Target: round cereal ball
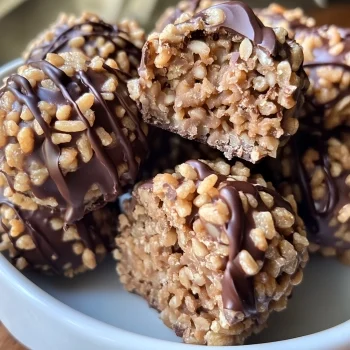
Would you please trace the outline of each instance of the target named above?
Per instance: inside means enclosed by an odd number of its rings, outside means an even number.
[[[304,268],[308,260],[308,242],[302,221],[297,215],[293,197],[283,198],[259,175],[251,175],[250,170],[238,161],[232,166],[222,161],[209,162],[198,160],[191,160],[176,167],[173,173],[159,174],[149,181],[141,183],[135,187],[132,198],[124,203],[124,213],[119,218],[120,235],[116,239],[117,248],[113,254],[118,261],[117,269],[121,282],[128,291],[141,295],[151,306],[159,311],[162,321],[187,343],[207,345],[231,345],[242,344],[246,338],[264,328],[271,312],[284,310],[294,287],[302,281]]]
[[[127,91],[125,74],[118,69],[115,61],[96,57],[90,61],[82,53],[66,53],[64,54],[48,54],[46,60],[30,63],[19,68],[17,73],[10,76],[0,93],[0,170],[6,175],[16,191],[31,198],[37,204],[62,211],[65,222],[72,223],[83,218],[84,214],[114,201],[136,181],[141,163],[147,158],[148,149],[146,136],[148,128],[141,122],[136,105],[130,98]]]
[[[329,129],[336,128],[341,125],[345,125],[350,126],[350,29],[346,28],[340,28],[334,25],[297,30],[296,39],[303,48],[304,54],[304,68],[309,77],[310,83],[310,87],[306,95],[305,111],[304,112],[305,118],[323,128]]]
[[[350,129],[342,127],[328,131],[316,128],[304,127],[283,151],[278,162],[281,166],[280,171],[281,177],[278,188],[286,195],[294,194],[298,204],[299,212],[305,223],[310,243],[310,251],[319,252],[325,256],[336,256],[346,264],[350,264]]]
[[[48,53],[81,52],[91,58],[98,56],[105,59],[112,58],[117,62],[119,69],[136,77],[141,55],[141,49],[145,40],[145,31],[133,20],[124,20],[116,25],[107,24],[96,15],[91,13],[84,13],[79,17],[65,14],[61,14],[55,23],[54,23],[30,43],[24,53],[24,57],[27,62],[31,62],[44,59]]]
[[[144,47],[141,65],[139,70],[140,78],[132,81],[128,85],[131,96],[138,104],[145,122],[180,135],[185,138],[204,143],[223,152],[228,161],[236,157],[255,163],[267,156],[275,157],[278,148],[286,142],[299,129],[297,117],[304,101],[304,93],[308,85],[308,80],[302,67],[303,55],[301,47],[294,41],[288,39],[287,33],[283,28],[275,29],[265,27],[248,6],[240,2],[232,1],[210,7],[192,17],[187,13],[174,25],[169,23],[162,32],[151,34]]]
[[[83,272],[93,270],[113,248],[116,231],[116,209],[110,206],[104,208],[88,214],[82,219],[70,225],[65,225],[62,211],[40,205],[24,194],[16,192],[5,174],[0,173],[0,251],[8,255],[12,262],[19,270],[32,269],[51,275],[63,275],[67,277],[72,277]]]
[[[307,28],[311,28],[315,26],[316,22],[314,18],[307,16],[301,8],[297,8],[289,9],[275,3],[271,3],[268,7],[254,10],[256,14],[263,23],[265,25],[271,27],[281,27],[287,30],[290,38],[294,38],[296,30]]]

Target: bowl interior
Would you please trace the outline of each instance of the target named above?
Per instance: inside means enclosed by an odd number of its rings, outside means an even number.
[[[115,262],[110,259],[92,273],[88,273],[71,280],[60,278],[50,278],[33,273],[26,273],[27,277],[39,287],[54,297],[72,308],[107,324],[135,333],[158,339],[176,342],[182,342],[179,338],[161,322],[156,311],[150,308],[144,300],[136,295],[127,293],[119,283],[115,270]],[[350,319],[350,305],[349,301],[350,281],[350,268],[341,264],[335,260],[313,256],[305,272],[303,283],[295,291],[287,309],[283,312],[273,314],[270,319],[268,328],[260,334],[250,339],[249,344],[256,344],[284,340],[307,335],[322,331],[340,324]],[[11,62],[0,69],[0,79],[12,72],[22,61],[17,60]]]
[[[116,275],[114,261],[109,260],[95,271],[78,277],[73,280],[69,280],[62,278],[49,278],[33,273],[27,273],[27,277],[31,279],[34,283],[54,297],[76,310],[103,322],[122,329],[153,338],[178,342],[182,341],[161,322],[156,311],[150,308],[146,302],[138,296],[124,291]],[[350,279],[350,267],[345,266],[334,260],[313,256],[305,272],[304,281],[295,291],[287,309],[280,313],[276,313],[271,316],[268,328],[260,334],[250,339],[249,343],[254,344],[284,340],[307,335],[321,331],[340,324],[350,319],[350,305],[349,301]]]

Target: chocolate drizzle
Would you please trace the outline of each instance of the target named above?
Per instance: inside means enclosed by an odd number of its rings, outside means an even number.
[[[244,3],[239,1],[230,1],[209,7],[211,10],[215,9],[219,9],[223,11],[225,15],[225,19],[224,22],[213,26],[207,25],[205,30],[215,32],[222,28],[234,34],[238,34],[251,40],[258,46],[267,51],[271,55],[275,53],[276,47],[276,36],[272,28],[266,27],[263,24],[255,14],[251,8]],[[207,16],[206,12],[208,9],[197,13],[189,22],[192,22],[201,19],[205,22]]]
[[[319,87],[318,81],[319,79],[317,72],[318,68],[330,66],[331,67],[337,67],[341,68],[346,72],[350,72],[350,67],[346,62],[346,57],[350,50],[350,29],[346,28],[337,28],[338,31],[341,37],[341,41],[344,45],[343,51],[337,55],[332,55],[328,52],[331,48],[329,41],[330,40],[325,38],[325,33],[329,30],[329,26],[321,26],[323,27],[311,28],[309,29],[305,28],[296,32],[296,39],[303,41],[303,37],[314,37],[322,41],[322,46],[313,48],[313,61],[304,61],[304,67],[307,71],[310,79],[313,83],[315,90]],[[325,103],[319,103],[313,95],[306,95],[308,107],[312,110],[308,111],[308,116],[315,117],[319,117],[324,118],[327,111],[332,108],[346,96],[350,95],[350,85],[345,88],[341,88],[338,83],[337,89],[340,91],[335,98]]]
[[[73,228],[65,226],[62,229],[54,230],[50,222],[53,219],[58,219],[62,217],[62,212],[56,209],[40,206],[34,211],[23,210],[13,203],[0,192],[0,205],[11,207],[15,212],[18,219],[22,221],[25,229],[21,234],[15,237],[11,236],[9,227],[5,225],[3,219],[0,222],[0,226],[4,232],[9,233],[8,237],[18,253],[13,259],[14,263],[21,257],[25,258],[27,262],[32,268],[60,275],[66,271],[67,266],[74,270],[79,268],[82,264],[82,256],[75,254],[72,247],[75,242],[82,242],[85,246],[95,253],[97,245],[103,245],[109,251],[112,246],[113,235],[111,230],[110,237],[100,233],[100,228],[93,218],[93,214],[87,214],[83,220],[75,223],[76,228],[79,235],[79,240],[75,239],[66,243],[63,239],[64,232]],[[26,234],[30,235],[35,245],[35,249],[29,250],[19,249],[16,243],[20,238]],[[103,256],[96,256],[99,261]],[[9,178],[5,175],[8,180]]]
[[[350,243],[346,242],[335,236],[335,234],[340,228],[341,224],[331,225],[330,223],[332,219],[344,205],[348,204],[350,199],[350,188],[346,184],[346,179],[350,174],[350,170],[343,170],[340,176],[334,178],[331,174],[331,166],[328,154],[328,141],[333,137],[341,139],[343,132],[347,138],[350,130],[344,131],[344,127],[329,132],[310,128],[305,128],[291,141],[292,155],[295,165],[292,181],[300,186],[302,198],[301,202],[299,203],[300,213],[307,227],[310,241],[325,247],[333,247],[341,250],[350,249]],[[326,195],[320,200],[314,200],[312,194],[311,183],[312,173],[310,174],[305,167],[302,158],[308,149],[314,149],[319,155],[319,159],[315,161],[316,168],[321,168],[324,175],[324,181],[326,188]]]
[[[71,26],[65,25],[56,27],[56,35],[53,40],[38,47],[34,47],[30,53],[27,62],[32,62],[45,59],[48,53],[58,53],[72,51],[68,44],[71,39],[78,37],[82,37],[86,40],[82,51],[86,53],[84,48],[88,46],[94,46],[97,37],[101,37],[110,42],[114,45],[115,50],[109,57],[115,58],[115,51],[123,50],[127,53],[129,57],[133,57],[135,59],[130,61],[131,64],[136,71],[141,58],[141,50],[130,41],[126,39],[123,31],[119,29],[117,25],[112,26],[100,20],[99,22],[86,21],[82,23]],[[92,26],[92,30],[90,33],[84,32],[82,28],[87,25]]]
[[[85,71],[79,71],[72,77],[67,76],[64,72],[44,60],[31,63],[32,67],[41,69],[45,74],[58,87],[59,91],[48,90],[40,85],[33,89],[27,79],[17,74],[12,75],[7,81],[6,85],[0,92],[0,97],[7,91],[11,91],[19,102],[27,106],[43,130],[43,136],[36,136],[35,149],[25,160],[25,170],[29,173],[30,166],[35,162],[47,166],[49,177],[42,186],[31,185],[31,189],[34,195],[40,199],[52,197],[56,199],[60,208],[65,210],[64,218],[68,224],[80,220],[84,215],[86,209],[84,201],[85,195],[93,185],[97,184],[103,196],[103,203],[93,203],[89,209],[96,209],[108,202],[114,201],[123,191],[125,186],[133,184],[136,179],[139,165],[136,160],[137,155],[141,160],[146,157],[148,150],[146,137],[141,129],[139,115],[136,107],[128,94],[125,81],[127,77],[124,73],[104,65],[104,69],[118,78],[118,86],[113,101],[105,101],[100,92],[104,81],[101,75],[89,68]],[[70,105],[73,111],[70,120],[79,120],[83,122],[88,130],[85,132],[94,152],[92,159],[87,163],[80,162],[76,171],[63,174],[59,166],[60,147],[54,144],[51,139],[53,127],[45,122],[38,107],[39,101],[45,101],[58,105]],[[75,101],[82,95],[88,92],[92,93],[96,99],[92,108],[95,113],[95,121],[92,128]],[[116,116],[114,111],[119,104],[126,110],[126,115],[134,122],[136,138],[134,142],[130,142],[129,138],[124,134],[122,121]],[[113,144],[104,148],[95,130],[99,127],[103,127],[108,133],[114,133],[116,139]],[[77,140],[83,133],[72,133],[72,141],[64,146],[75,146]],[[117,167],[126,163],[129,169],[119,177]]]
[[[229,258],[224,273],[222,284],[222,296],[225,309],[243,312],[247,316],[253,316],[258,314],[254,289],[254,282],[252,277],[247,275],[242,268],[239,261],[239,253],[243,250],[248,251],[255,260],[263,261],[266,253],[256,248],[254,243],[250,236],[250,232],[255,226],[253,215],[253,210],[270,212],[272,209],[267,208],[260,197],[259,192],[265,192],[274,197],[275,207],[282,207],[293,213],[291,206],[276,192],[265,187],[250,182],[236,181],[216,173],[211,168],[201,161],[192,160],[187,162],[192,167],[198,172],[199,180],[203,180],[208,176],[212,174],[218,175],[220,183],[218,187],[220,193],[218,198],[224,201],[228,206],[230,213],[230,219],[228,223],[222,227],[217,228],[225,231],[229,240]],[[258,201],[258,207],[252,210],[251,206],[246,214],[244,211],[240,197],[239,192],[252,195]],[[198,211],[192,214],[191,222],[197,217]]]

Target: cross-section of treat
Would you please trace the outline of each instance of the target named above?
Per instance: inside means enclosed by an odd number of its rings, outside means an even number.
[[[95,14],[85,13],[81,17],[70,16],[66,14],[62,14],[53,25],[30,43],[24,54],[24,58],[29,62],[46,59],[45,58],[48,53],[81,52],[91,58],[99,56],[105,59],[112,58],[118,63],[118,68],[124,72],[136,76],[141,56],[141,49],[145,40],[145,34],[143,29],[134,20],[123,20],[117,25],[113,25],[106,23]]]
[[[72,277],[79,273],[94,269],[97,265],[113,247],[116,233],[116,209],[109,206],[86,215],[82,220],[70,225],[65,225],[63,215],[60,210],[45,207],[36,203],[29,197],[15,190],[11,181],[5,174],[1,172],[0,177],[0,251],[7,253],[16,267],[21,270],[28,268],[34,269],[49,274],[57,274]]]
[[[121,281],[127,290],[143,296],[151,306],[158,310],[164,323],[175,331],[187,344],[228,345],[241,344],[250,335],[263,329],[271,312],[284,309],[294,287],[302,281],[304,267],[308,260],[308,243],[301,219],[295,213],[295,204],[291,195],[288,200],[283,198],[259,175],[251,176],[249,169],[237,161],[233,167],[222,161],[214,162],[196,161],[192,160],[178,166],[173,174],[159,174],[151,181],[139,184],[134,190],[133,197],[125,206],[128,210],[119,217],[120,236],[116,238],[117,248],[114,255],[119,262],[117,268]]]
[[[319,252],[325,256],[338,256],[340,260],[350,265],[350,129],[341,127],[330,131],[307,128],[303,128],[283,151],[278,162],[281,167],[282,176],[279,187],[282,193],[286,195],[293,193],[298,204],[300,214],[304,221],[308,232],[308,238],[310,242],[310,251]],[[277,173],[275,166],[273,173]]]
[[[16,191],[32,198],[37,204],[62,210],[65,222],[72,223],[81,219],[85,213],[114,201],[128,186],[133,185],[137,178],[140,165],[147,155],[146,125],[142,123],[136,105],[130,98],[127,91],[125,74],[117,69],[117,63],[110,59],[106,61],[101,58],[96,57],[90,61],[81,53],[67,53],[59,55],[48,53],[46,61],[40,61],[19,67],[17,74],[10,75],[0,93],[0,169],[11,180]]]
[[[297,8],[289,9],[275,3],[271,3],[268,7],[260,9],[255,9],[254,11],[264,25],[271,27],[281,27],[287,30],[290,38],[294,38],[296,29],[311,28],[315,26],[316,22],[314,18],[307,16],[301,8]]]
[[[254,163],[267,156],[275,157],[278,147],[297,131],[298,127],[297,117],[304,100],[303,94],[308,84],[308,80],[302,67],[303,55],[301,47],[295,42],[287,38],[287,32],[283,29],[273,29],[264,26],[251,9],[241,2],[232,1],[211,7],[182,23],[168,25],[163,32],[151,34],[143,49],[143,56],[139,71],[140,79],[129,82],[129,89],[132,98],[138,102],[145,121],[178,134],[183,137],[204,143],[223,152],[228,160],[236,156]]]
[[[333,25],[307,29],[297,30],[296,39],[303,47],[305,60],[304,67],[310,79],[310,87],[306,96],[305,111],[306,118],[310,121],[312,118],[314,123],[319,124],[328,129],[334,128],[340,125],[350,125],[350,30],[347,28],[341,28]]]

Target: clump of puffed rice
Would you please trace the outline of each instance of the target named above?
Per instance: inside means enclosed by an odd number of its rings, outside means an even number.
[[[147,155],[147,127],[142,123],[136,105],[127,94],[126,77],[123,72],[119,71],[117,63],[111,59],[105,60],[97,56],[90,61],[82,53],[66,53],[58,55],[50,52],[45,60],[21,66],[16,74],[10,76],[0,92],[0,169],[10,180],[18,194],[26,196],[27,201],[14,204],[30,206],[42,205],[52,208],[65,210],[65,220],[70,223],[81,219],[85,213],[100,207],[114,200],[125,191],[126,186],[133,185],[138,175],[139,167]]]
[[[242,344],[248,336],[263,329],[271,312],[284,309],[294,287],[302,281],[304,267],[308,259],[308,243],[301,219],[296,214],[295,203],[292,196],[284,199],[259,175],[252,176],[249,169],[239,162],[231,166],[223,161],[208,162],[200,161],[189,161],[176,167],[175,173],[159,174],[148,182],[139,184],[134,190],[132,199],[123,206],[128,210],[119,217],[120,236],[116,239],[117,248],[113,254],[118,261],[117,270],[121,281],[127,290],[143,296],[151,306],[158,310],[164,323],[187,343],[209,345],[227,345]],[[237,229],[236,235],[231,235]]]
[[[303,48],[305,61],[304,62],[304,67],[310,79],[310,87],[306,95],[306,99],[304,115],[308,122],[312,122],[318,124],[327,129],[335,128],[341,125],[350,125],[350,32],[349,28],[341,28],[334,25],[328,26],[297,30],[296,39]]]
[[[266,26],[271,27],[281,27],[287,30],[290,38],[294,38],[296,30],[299,30],[305,28],[311,28],[315,26],[316,22],[314,18],[307,16],[301,8],[289,9],[275,3],[271,3],[268,7],[254,10],[256,14],[259,18]]]
[[[311,252],[318,252],[327,257],[337,256],[343,263],[350,264],[350,139],[350,133],[348,129],[343,127],[330,131],[313,130],[307,129],[300,132],[282,152],[278,162],[280,169],[274,164],[273,174],[280,172],[281,176],[278,187],[284,195],[294,194],[299,210],[307,229]]]
[[[72,15],[62,14],[58,17],[57,21],[42,33],[29,44],[23,55],[28,62],[45,59],[47,53],[79,52],[83,53],[92,59],[97,56],[107,59],[111,58],[117,62],[119,69],[133,76],[137,76],[137,71],[141,56],[141,49],[145,40],[145,33],[138,23],[133,20],[123,20],[116,25],[112,25],[104,22],[97,15],[90,13],[83,13],[79,18]]]
[[[13,263],[20,271],[28,268],[49,274],[63,275],[71,278],[78,274],[94,269],[105,257],[113,247],[116,233],[116,226],[115,221],[116,211],[111,205],[87,215],[80,221],[70,225],[65,225],[62,213],[58,210],[45,207],[37,204],[29,197],[16,191],[10,186],[4,174],[0,174],[0,188],[1,192],[0,201],[0,251],[8,254]]]
[[[186,138],[202,142],[223,152],[228,160],[236,156],[254,163],[267,156],[275,157],[278,148],[288,140],[289,136],[295,134],[299,126],[297,118],[304,101],[303,95],[309,83],[302,67],[303,55],[301,47],[295,42],[288,39],[287,31],[281,28],[263,29],[261,23],[245,5],[237,2],[228,2],[224,4],[214,6],[192,17],[186,12],[175,25],[170,24],[160,33],[154,33],[150,35],[144,47],[139,79],[129,83],[129,89],[132,98],[138,102],[145,121],[178,134]],[[254,17],[257,30],[271,35],[264,41],[275,47],[271,52],[239,33],[240,28],[230,29],[226,19],[231,17],[224,12],[229,11],[231,6],[242,7]]]

